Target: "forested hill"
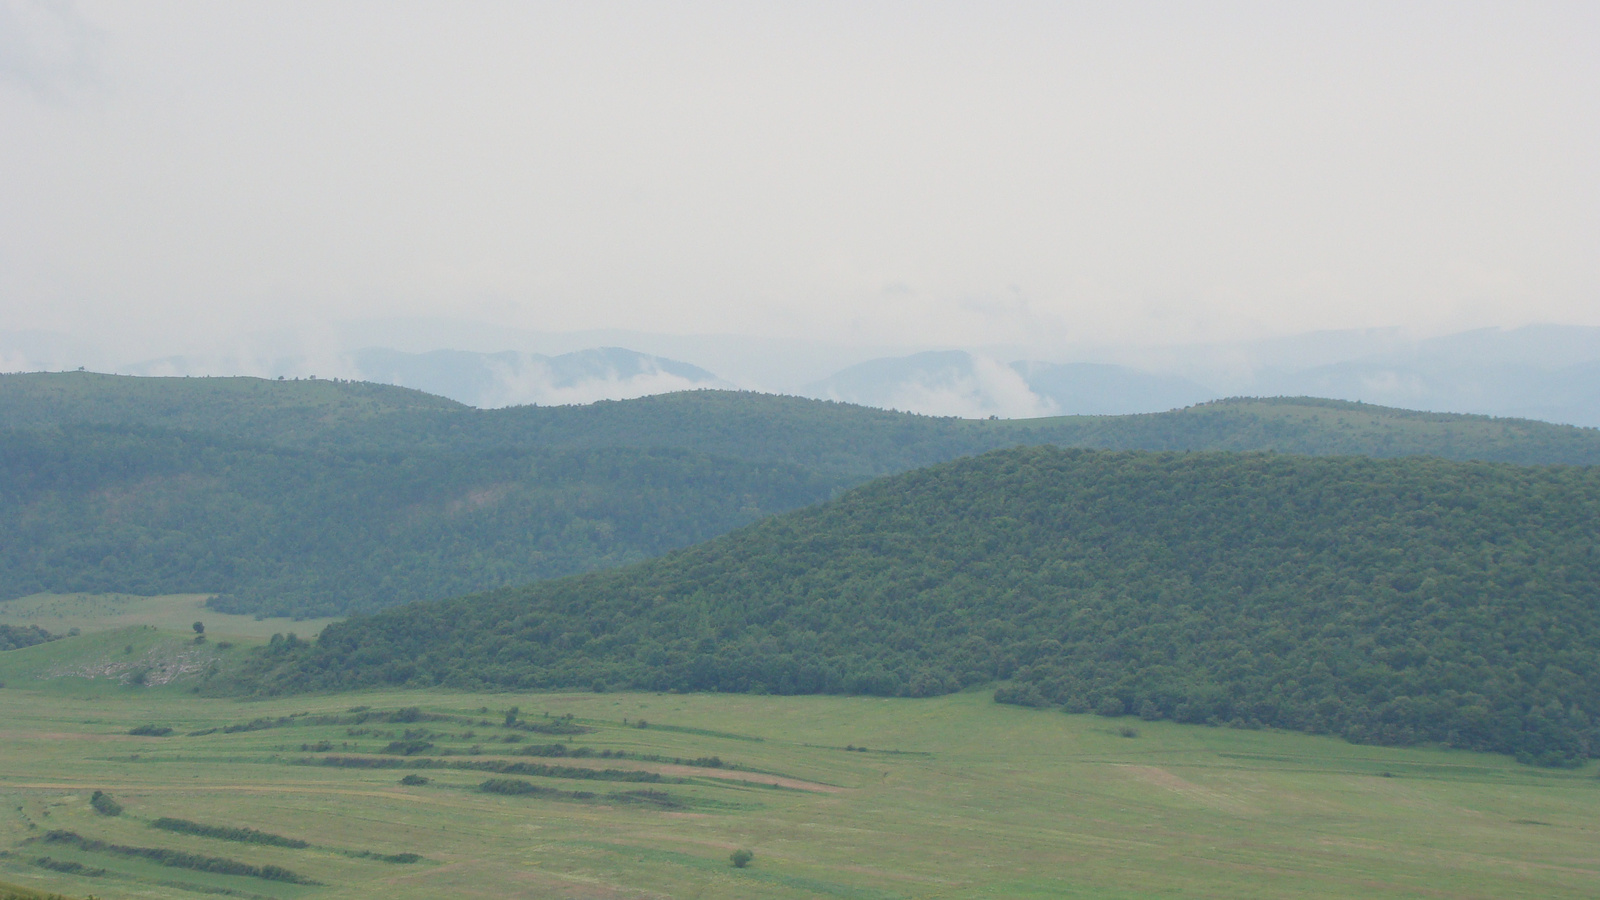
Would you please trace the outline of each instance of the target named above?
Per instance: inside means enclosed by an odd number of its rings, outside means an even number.
[[[698,391],[578,406],[478,410],[412,390],[380,385],[322,380],[273,381],[251,378],[141,378],[72,372],[0,375],[0,428],[34,428],[88,423],[203,431],[239,439],[340,453],[476,453],[500,449],[677,448],[753,462],[785,463],[859,479],[900,471],[1002,447],[1042,443],[1110,449],[1185,450],[1269,450],[1299,454],[1422,455],[1535,464],[1600,464],[1600,430],[1523,420],[1406,411],[1341,401],[1295,398],[1226,400],[1165,413],[1123,416],[1079,416],[1026,420],[966,420],[920,416],[810,399],[728,391]]]
[[[1600,469],[1450,462],[1432,458],[1378,459],[1214,453],[1103,452],[1038,447],[998,451],[872,482],[830,503],[768,519],[716,540],[625,569],[390,611],[328,627],[312,647],[276,643],[243,682],[260,690],[338,689],[398,684],[517,688],[619,688],[928,695],[1010,678],[996,699],[1072,710],[1329,732],[1368,742],[1440,741],[1553,764],[1600,753],[1600,560],[1593,523],[1600,520]]]
[[[316,443],[331,431],[354,428],[391,415],[465,411],[470,408],[445,398],[395,386],[319,379],[280,381],[246,377],[191,378],[122,376],[83,372],[0,374],[0,428],[27,428],[81,424],[140,426],[199,431],[284,444]]]
[[[325,380],[277,381],[249,378],[135,378],[74,372],[0,376],[0,601],[40,591],[219,593],[213,604],[229,612],[310,616],[339,615],[623,565],[707,539],[769,515],[817,502],[871,478],[1003,447],[1032,444],[1154,449],[1224,449],[1389,456],[1419,454],[1522,462],[1600,463],[1600,432],[1535,422],[1420,413],[1309,399],[1227,401],[1156,415],[977,421],[926,417],[806,399],[724,391],[691,392],[584,406],[480,410],[402,388]]]
[[[210,603],[223,611],[298,616],[340,615],[630,563],[721,534],[770,514],[827,499],[847,483],[796,466],[730,460],[681,449],[606,448],[586,449],[507,448],[469,453],[338,454],[233,440],[203,433],[124,426],[69,425],[57,428],[0,430],[0,601],[39,592],[219,593]]]

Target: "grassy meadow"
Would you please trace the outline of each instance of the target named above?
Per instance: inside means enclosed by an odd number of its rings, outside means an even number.
[[[288,618],[267,618],[218,612],[204,606],[209,594],[152,595],[71,593],[67,594],[34,594],[0,602],[0,625],[36,625],[56,634],[65,634],[75,627],[83,632],[111,631],[130,627],[147,626],[163,631],[192,636],[192,623],[201,621],[210,639],[264,639],[275,633],[295,632],[301,637],[312,637],[337,618],[294,619]]]
[[[194,670],[133,685],[116,666],[132,656],[158,666],[198,650],[225,665],[228,651],[144,623],[0,654],[0,881],[77,896],[317,898],[560,897],[784,898],[1269,897],[1595,897],[1600,890],[1600,782],[1592,769],[1550,771],[1460,750],[1366,748],[1323,737],[1077,716],[995,704],[981,691],[923,700],[699,694],[468,694],[438,691],[379,692],[244,702],[193,695]],[[213,829],[251,829],[297,845],[228,838]],[[90,802],[99,789],[123,810],[107,816]],[[156,819],[182,820],[210,833],[154,828]],[[755,854],[748,868],[733,869],[728,855],[740,847]],[[519,793],[485,793],[485,781]]]

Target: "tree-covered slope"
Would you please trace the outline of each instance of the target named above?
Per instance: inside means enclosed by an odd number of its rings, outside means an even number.
[[[347,428],[402,413],[414,414],[470,409],[454,401],[414,390],[387,385],[321,379],[282,381],[245,377],[194,378],[121,376],[82,372],[0,374],[0,428],[21,428],[84,424],[125,425],[191,430],[283,443],[315,442],[332,429]]]
[[[277,645],[247,680],[265,690],[334,689],[393,684],[520,688],[623,686],[655,689],[928,695],[1007,678],[1000,700],[1114,714],[1309,729],[1377,743],[1433,740],[1553,762],[1597,754],[1600,741],[1600,561],[1593,524],[1600,519],[1600,470],[1406,459],[1318,458],[1255,454],[1102,452],[1037,447],[996,452],[878,480],[827,504],[772,518],[705,544],[625,569],[390,611],[329,627],[309,650]]]
[[[0,600],[37,591],[221,592],[216,604],[229,611],[310,616],[340,614],[625,564],[709,538],[763,516],[815,502],[868,479],[1003,447],[1033,444],[1160,450],[1222,449],[1394,456],[1413,454],[1532,463],[1600,463],[1600,432],[1535,422],[1420,413],[1309,399],[1232,400],[1154,415],[1001,421],[932,418],[807,399],[726,391],[699,391],[580,406],[477,410],[419,392],[373,384],[240,378],[137,378],[74,372],[0,377]]]
[[[828,498],[841,484],[794,466],[734,461],[678,449],[505,449],[473,453],[340,455],[237,441],[199,433],[113,426],[70,426],[0,432],[0,600],[39,592],[222,593],[212,604],[223,611],[305,616],[338,615],[629,563],[726,532],[766,515]]]

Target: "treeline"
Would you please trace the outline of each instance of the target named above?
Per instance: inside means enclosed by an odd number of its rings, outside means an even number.
[[[42,839],[47,843],[60,844],[91,852],[102,852],[146,859],[160,865],[210,873],[242,876],[301,885],[316,886],[321,883],[282,867],[274,865],[255,865],[227,858],[207,856],[163,848],[154,848],[120,845],[83,837],[74,832],[65,830],[51,830]]]
[[[27,647],[55,640],[59,637],[36,625],[16,626],[0,624],[0,652]]]
[[[1600,519],[1600,470],[1403,459],[1317,458],[1221,453],[1162,454],[1029,448],[1001,451],[876,481],[831,503],[760,522],[723,538],[626,569],[400,609],[328,627],[313,645],[261,653],[237,683],[245,691],[333,690],[393,685],[481,688],[621,688],[927,696],[1008,679],[998,699],[1024,704],[1191,722],[1292,728],[1393,745],[1432,740],[1552,764],[1600,752],[1600,558],[1593,524]]]
[[[172,817],[160,817],[151,822],[151,827],[177,833],[182,833],[228,841],[276,846],[292,849],[304,849],[311,846],[305,841],[248,828],[209,825]]]

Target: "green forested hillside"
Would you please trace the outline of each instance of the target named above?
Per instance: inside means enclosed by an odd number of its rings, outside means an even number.
[[[765,515],[813,503],[867,479],[1003,447],[1032,444],[1159,450],[1221,449],[1393,456],[1417,454],[1530,463],[1600,464],[1600,432],[1535,422],[1413,412],[1309,399],[1235,400],[1154,415],[981,421],[925,417],[800,398],[721,391],[693,392],[579,406],[479,410],[402,388],[324,380],[272,381],[250,378],[135,378],[74,372],[0,377],[0,600],[39,591],[219,592],[218,607],[233,612],[310,616],[341,614],[621,565],[715,536]]]
[[[331,689],[392,684],[538,688],[559,687],[928,695],[1010,678],[997,699],[1083,711],[1330,732],[1367,742],[1440,741],[1552,763],[1600,753],[1600,561],[1594,526],[1600,519],[1600,470],[1406,459],[1318,458],[1255,454],[1100,452],[1041,447],[1000,451],[875,481],[828,504],[765,520],[728,536],[629,568],[391,611],[329,627],[310,648],[276,644],[244,682],[268,690]]]
[[[0,432],[0,575],[6,599],[36,592],[221,593],[211,604],[223,611],[305,616],[344,614],[633,562],[722,533],[768,514],[829,498],[840,484],[797,467],[727,460],[678,449],[503,449],[470,453],[334,454],[237,441],[199,433],[131,427],[82,425]]]

